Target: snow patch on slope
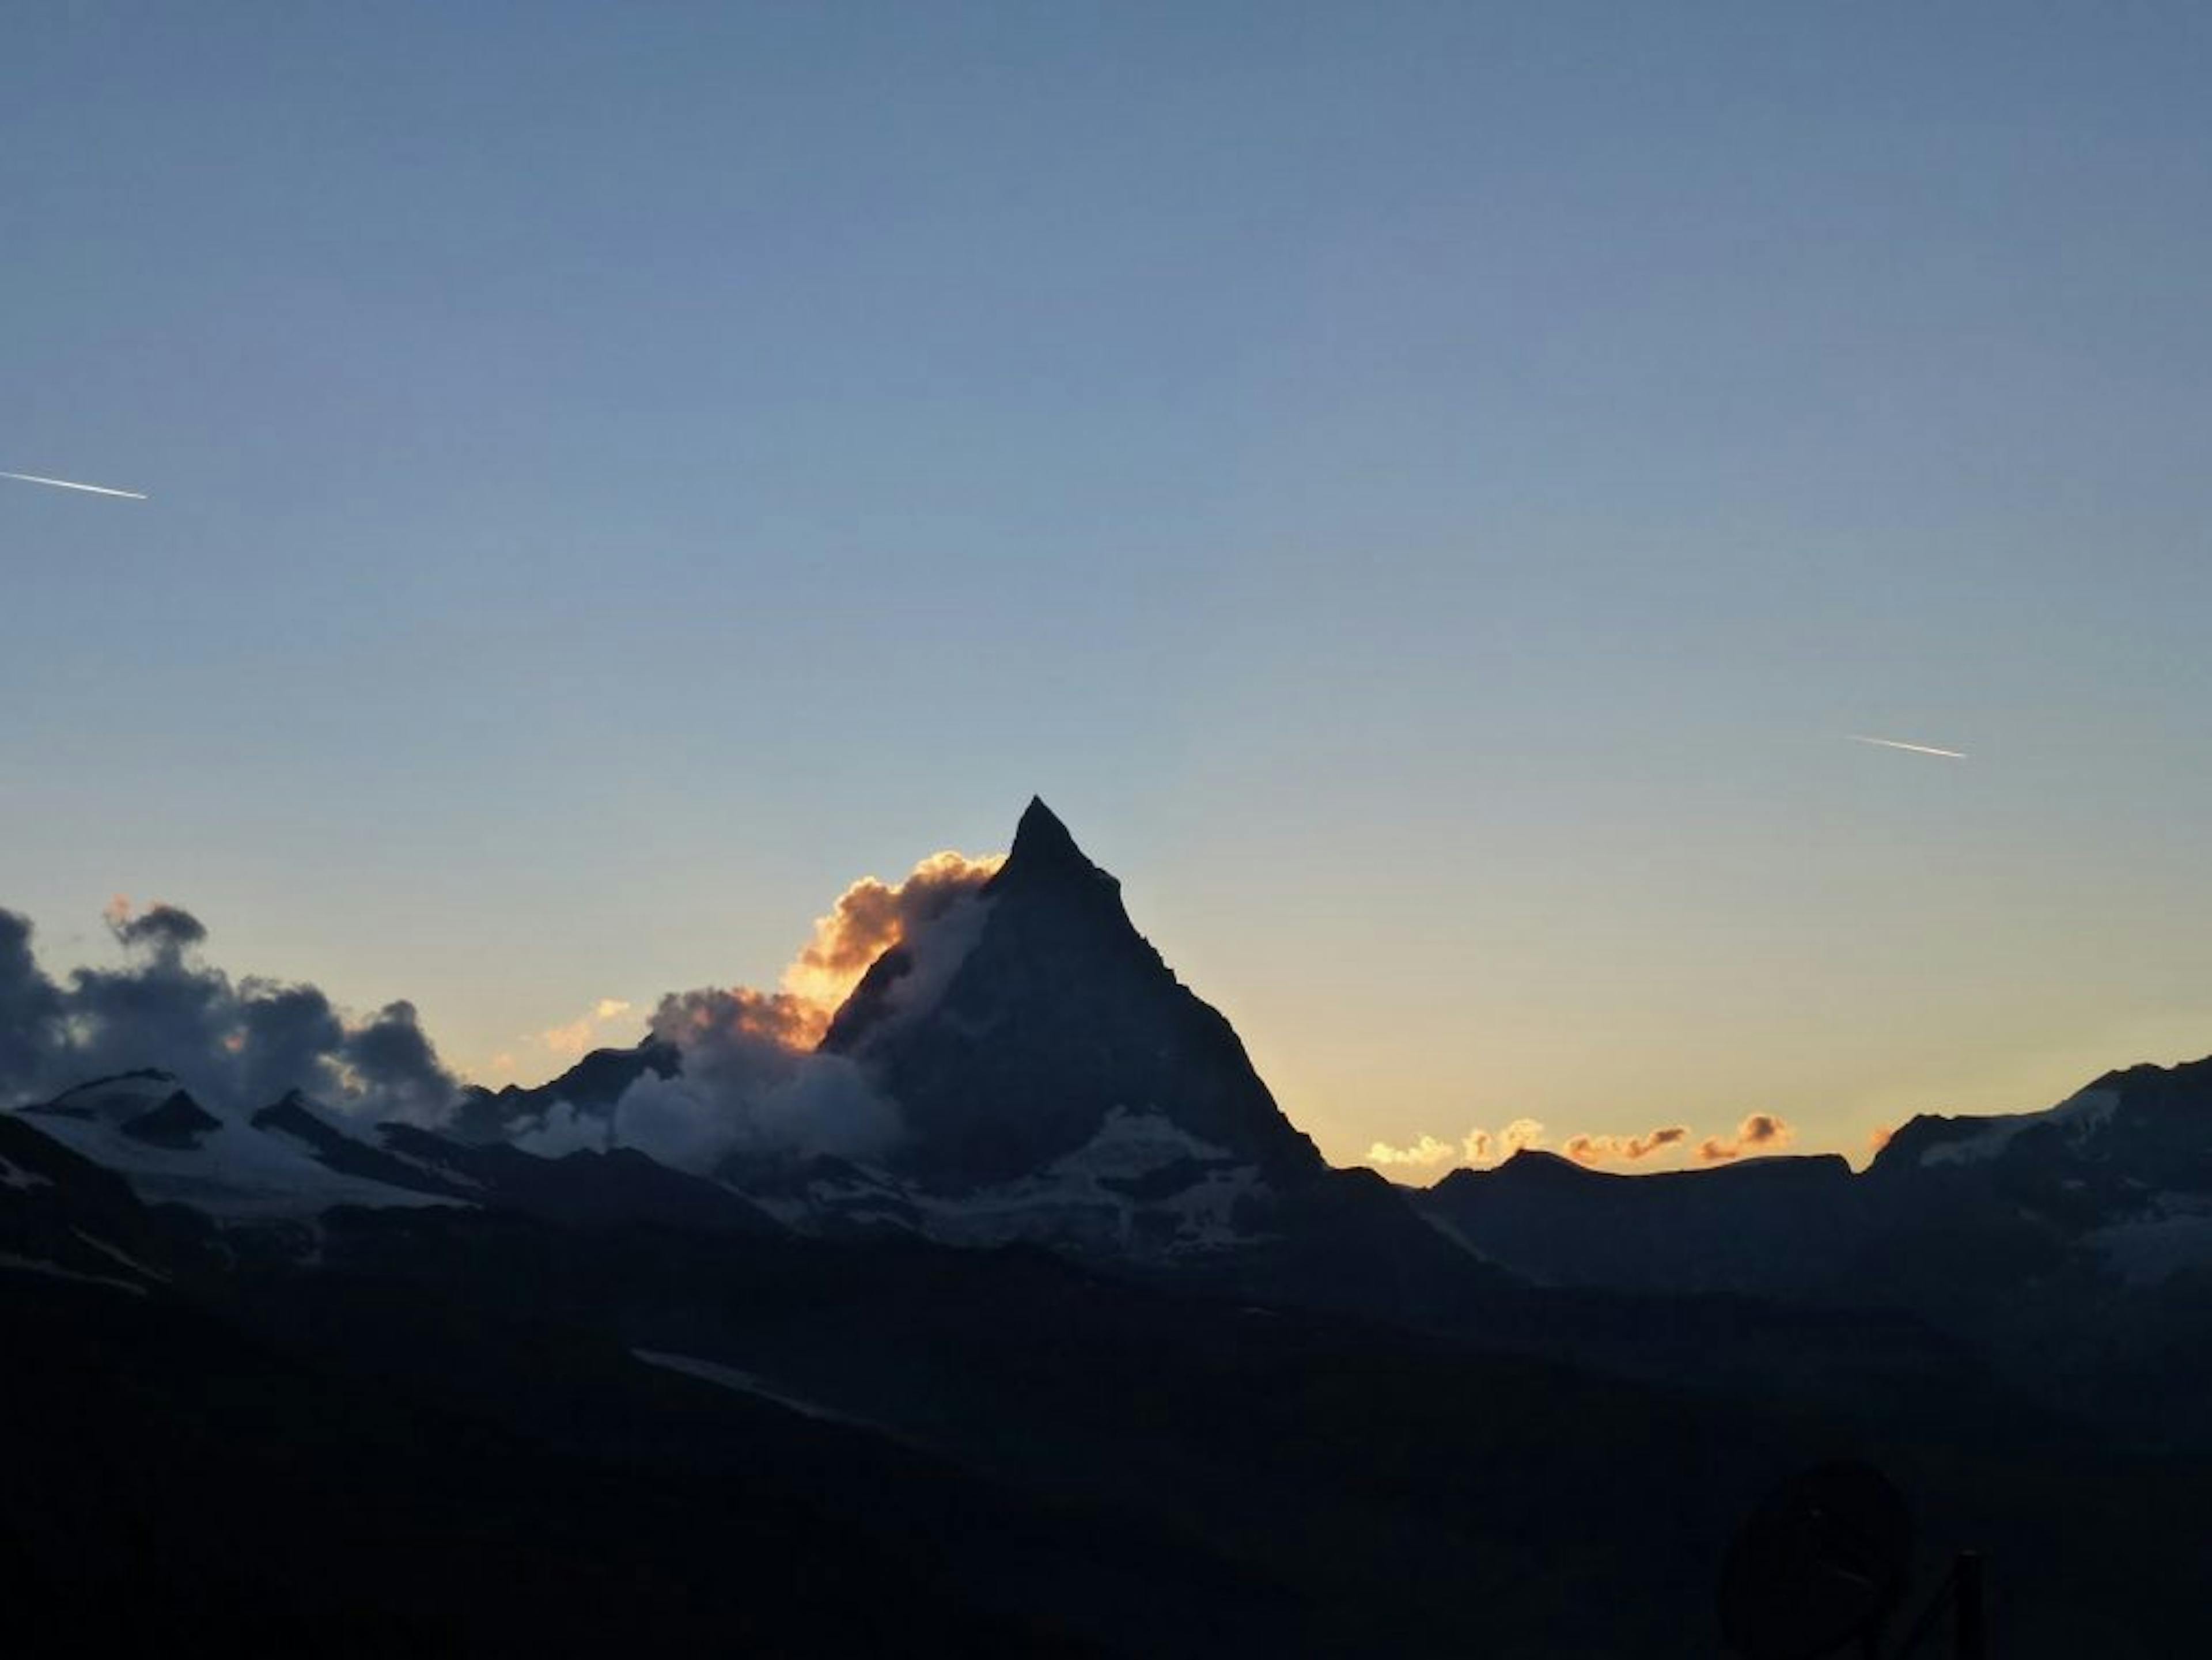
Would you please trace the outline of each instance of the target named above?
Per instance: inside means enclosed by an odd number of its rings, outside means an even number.
[[[49,1115],[101,1121],[118,1124],[156,1108],[182,1088],[176,1075],[151,1068],[94,1079],[75,1086],[41,1106],[28,1110],[42,1118]]]
[[[1255,1242],[1236,1223],[1235,1212],[1242,1201],[1265,1190],[1255,1169],[1177,1126],[1163,1113],[1112,1109],[1091,1141],[1030,1177],[957,1196],[916,1194],[908,1196],[924,1217],[923,1232],[950,1243],[987,1245],[1033,1240],[1091,1247],[1136,1258],[1179,1256],[1240,1247]],[[1155,1194],[1145,1191],[1146,1178],[1159,1177],[1188,1164],[1191,1180]]]
[[[2118,1091],[2090,1087],[2045,1111],[1998,1116],[1981,1121],[1985,1127],[1974,1134],[1932,1145],[1921,1154],[1923,1166],[1981,1162],[1999,1156],[2021,1133],[2039,1125],[2057,1125],[2077,1143],[2088,1138],[2112,1116],[2121,1101]]]
[[[672,1353],[632,1349],[632,1356],[647,1365],[688,1376],[733,1391],[750,1395],[817,1420],[876,1430],[883,1426],[783,1391],[757,1375],[724,1364]]]
[[[53,1185],[50,1178],[17,1168],[3,1158],[0,1158],[0,1187],[25,1191]]]
[[[194,1147],[165,1147],[123,1134],[117,1117],[126,1116],[127,1100],[111,1091],[86,1117],[48,1109],[27,1116],[41,1133],[122,1177],[142,1201],[150,1203],[180,1203],[224,1220],[257,1221],[312,1216],[341,1204],[371,1207],[416,1207],[459,1202],[334,1171],[319,1162],[299,1140],[226,1117]]]
[[[1158,1111],[1112,1108],[1091,1140],[1028,1177],[948,1195],[915,1188],[876,1169],[849,1164],[835,1176],[817,1177],[796,1191],[754,1191],[737,1183],[732,1188],[797,1231],[819,1233],[840,1227],[896,1228],[950,1244],[982,1248],[1024,1241],[1139,1260],[1179,1258],[1249,1246],[1260,1238],[1237,1224],[1239,1207],[1269,1192],[1255,1168],[1188,1132]]]
[[[107,1276],[85,1274],[47,1261],[0,1251],[0,1270],[32,1273],[52,1278],[121,1291],[132,1295],[144,1296],[147,1289],[142,1285]]]
[[[2084,1236],[2084,1242],[2129,1284],[2141,1286],[2156,1284],[2181,1270],[2212,1265],[2212,1195],[2170,1192],[2154,1196],[2142,1216],[2094,1230]]]

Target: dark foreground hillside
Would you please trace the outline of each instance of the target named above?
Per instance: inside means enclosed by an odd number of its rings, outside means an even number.
[[[1959,1541],[1990,1554],[2003,1656],[2186,1652],[2202,1471],[2106,1462],[1998,1396],[1960,1396],[1907,1433],[1739,1398],[1653,1387],[1335,1317],[1206,1300],[1102,1278],[1029,1250],[977,1252],[560,1228],[517,1215],[333,1213],[324,1267],[208,1270],[204,1241],[177,1239],[145,1292],[33,1274],[6,1278],[8,1480],[0,1493],[7,1607],[54,1652],[606,1651],[901,1653],[1711,1655],[1717,1647],[1710,1588],[1733,1525],[1777,1476],[1838,1452],[1876,1457],[1917,1501],[1925,1574]]]

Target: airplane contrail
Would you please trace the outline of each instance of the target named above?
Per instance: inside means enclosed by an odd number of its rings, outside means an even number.
[[[61,479],[9,471],[0,471],[0,477],[115,497],[143,501],[149,498],[143,493]]]
[[[1864,735],[1850,734],[1847,737],[1851,741],[1925,755],[1950,758],[1968,758],[1966,752],[1929,745]]]

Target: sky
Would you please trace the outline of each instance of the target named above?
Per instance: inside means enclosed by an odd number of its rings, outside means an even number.
[[[1912,1112],[2042,1107],[2112,1066],[2212,1052],[2212,651],[2211,14],[2197,4],[1060,4],[178,6],[90,0],[15,9],[0,76],[0,468],[144,492],[143,502],[0,479],[0,903],[31,916],[49,970],[116,956],[100,916],[115,895],[188,906],[232,970],[315,982],[356,1011],[410,999],[447,1063],[487,1082],[550,1076],[575,1038],[629,1042],[665,990],[775,982],[841,891],[945,848],[1001,850],[1032,792],[1061,814],[1183,979],[1230,1016],[1288,1113],[1338,1162],[1417,1146],[1541,1123],[1547,1143],[1685,1127],[1656,1164],[1768,1114],[1801,1149],[1850,1152]],[[1962,760],[1850,742],[1857,733],[1965,751]]]

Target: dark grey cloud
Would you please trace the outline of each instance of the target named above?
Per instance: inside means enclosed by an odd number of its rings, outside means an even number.
[[[158,957],[176,958],[206,940],[207,930],[197,917],[179,908],[158,902],[141,914],[132,915],[127,905],[120,903],[108,912],[109,927],[125,948],[144,949]]]
[[[398,1000],[386,1006],[371,1021],[346,1033],[337,1059],[350,1088],[350,1098],[380,1118],[398,1118],[426,1124],[441,1121],[451,1108],[458,1091],[455,1079],[442,1067],[410,1001]]]
[[[319,1078],[330,1057],[341,1050],[347,1036],[344,1023],[323,992],[313,985],[290,985],[250,978],[240,983],[239,1012],[243,1042],[238,1052],[240,1093],[249,1101],[272,1102],[307,1078]]]
[[[120,902],[107,913],[110,928],[128,953],[125,965],[118,969],[81,968],[72,972],[64,999],[68,1041],[60,1060],[80,1079],[152,1066],[173,1073],[196,1094],[205,1099],[228,1099],[238,1052],[226,1044],[237,1018],[237,995],[226,976],[192,959],[207,931],[194,916],[175,907],[160,904],[137,917]]]
[[[35,1087],[46,1075],[61,1040],[62,996],[59,988],[39,969],[32,947],[33,927],[27,917],[0,908],[0,1105]]]
[[[394,1001],[365,1021],[349,1021],[319,988],[250,976],[236,981],[199,955],[209,930],[191,912],[160,903],[137,914],[119,901],[106,919],[127,959],[118,968],[79,968],[59,986],[40,970],[30,948],[30,924],[13,913],[0,910],[0,1104],[50,1094],[90,1078],[144,1067],[170,1071],[204,1104],[235,1112],[254,1110],[296,1089],[327,1106],[366,1118],[434,1122],[446,1116],[458,1092],[458,1081],[442,1066],[410,1003]]]

